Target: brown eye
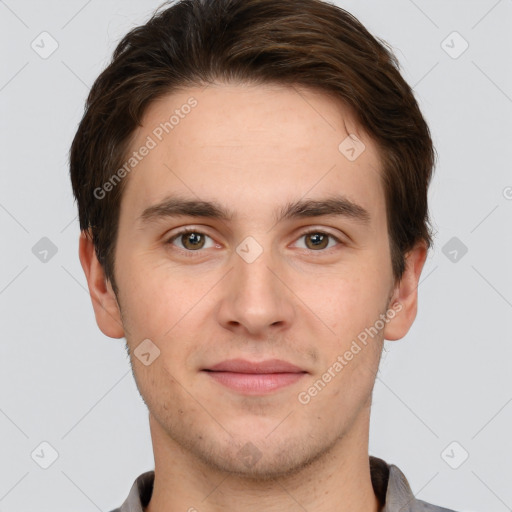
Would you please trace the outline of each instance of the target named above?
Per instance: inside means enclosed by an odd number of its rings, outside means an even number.
[[[330,236],[326,234],[320,233],[305,234],[306,246],[310,249],[323,249],[328,246]]]
[[[175,245],[182,250],[190,252],[196,252],[202,249],[214,246],[213,242],[209,236],[196,230],[190,229],[186,229],[176,234],[167,241],[168,244]],[[207,246],[208,239],[210,239],[210,245]]]
[[[181,234],[181,241],[183,245],[186,249],[192,250],[199,249],[203,248],[204,244],[204,235],[195,232],[191,233]]]
[[[318,252],[321,252],[325,249],[329,249],[333,247],[337,244],[342,246],[342,242],[338,238],[331,234],[325,232],[319,231],[308,231],[310,232],[303,233],[299,239],[306,241],[299,245],[302,249],[306,249]]]

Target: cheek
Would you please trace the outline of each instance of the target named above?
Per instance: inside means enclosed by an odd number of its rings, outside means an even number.
[[[201,329],[206,318],[211,318],[212,306],[210,300],[215,292],[214,288],[220,277],[213,273],[193,274],[189,272],[185,275],[176,268],[171,268],[168,261],[164,259],[157,261],[153,258],[141,257],[137,260],[133,260],[123,266],[122,299],[123,319],[128,325],[131,346],[135,348],[139,342],[146,338],[151,339],[159,348],[163,355],[172,359],[186,356],[186,351],[190,349],[190,345],[183,342],[194,338]],[[181,343],[173,342],[180,339]]]
[[[119,276],[120,296],[124,322],[129,324],[128,328],[133,338],[146,337],[150,338],[160,336],[164,330],[170,329],[175,321],[175,317],[179,317],[183,302],[180,298],[180,294],[175,287],[171,287],[171,277],[163,275],[159,268],[150,262],[127,260],[123,261],[120,259],[117,273]]]
[[[354,326],[364,327],[369,322],[373,323],[385,307],[388,291],[387,283],[382,277],[382,270],[366,265],[359,267],[353,266],[341,275],[332,275],[322,281],[322,285],[314,295],[310,295],[311,304],[316,304],[315,310],[321,312],[330,322],[336,332],[344,332],[347,327]]]
[[[192,383],[183,378],[176,369],[171,367],[164,354],[159,357],[149,366],[145,366],[137,360],[133,361],[135,369],[134,374],[139,391],[152,414],[157,417],[161,424],[170,426],[171,430],[182,429],[192,429],[195,427],[191,424],[192,418],[204,416],[204,410],[198,401],[192,400],[186,390],[193,389]]]
[[[384,286],[374,278],[364,282],[360,279],[342,282],[332,286],[330,296],[327,292],[322,300],[318,315],[335,333],[326,332],[322,338],[322,364],[317,368],[321,375],[330,370],[336,377],[332,378],[333,384],[328,386],[334,395],[341,392],[346,393],[360,389],[363,394],[371,388],[379,362],[383,341],[384,324],[380,315],[386,312],[387,294]],[[326,381],[331,377],[326,374]]]

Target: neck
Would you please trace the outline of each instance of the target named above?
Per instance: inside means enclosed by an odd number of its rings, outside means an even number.
[[[263,510],[270,512],[294,511],[323,512],[379,512],[381,508],[372,486],[369,465],[368,444],[369,412],[357,418],[349,433],[339,439],[331,448],[298,472],[268,481],[250,479],[219,471],[203,463],[169,437],[152,415],[150,415],[150,426],[155,458],[155,476],[152,497],[144,512],[173,512],[178,511],[201,512],[259,512]]]

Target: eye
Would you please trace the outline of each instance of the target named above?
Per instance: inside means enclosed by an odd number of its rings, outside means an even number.
[[[214,246],[213,240],[207,235],[197,230],[188,228],[183,230],[182,230],[171,237],[166,243],[173,245],[177,245],[180,249],[187,251],[197,251],[201,249],[209,248]],[[210,245],[205,244],[207,239],[211,240]],[[173,243],[178,241],[178,244]]]
[[[305,239],[305,244],[302,248],[310,250],[317,251],[322,250],[328,248],[332,248],[336,243],[329,245],[329,242],[332,241],[336,242],[340,245],[342,243],[338,238],[331,234],[321,231],[309,231],[302,234],[298,240]]]
[[[199,230],[191,228],[186,228],[173,235],[166,243],[172,245],[176,246],[180,249],[187,252],[197,252],[203,249],[207,249],[216,246],[212,238]],[[337,244],[343,244],[338,238],[331,234],[323,231],[316,230],[312,230],[302,234],[298,240],[305,239],[305,242],[302,247],[299,244],[299,248],[317,252],[331,248]]]

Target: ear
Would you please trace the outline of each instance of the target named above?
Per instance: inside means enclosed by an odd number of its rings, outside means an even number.
[[[402,338],[406,335],[416,318],[418,297],[417,290],[421,273],[425,262],[428,250],[424,241],[420,241],[406,254],[406,267],[403,275],[400,281],[395,287],[390,305],[396,313],[394,317],[386,324],[384,331],[384,339],[389,340],[397,340]]]
[[[93,243],[91,238],[87,236],[85,231],[82,231],[79,239],[79,258],[87,280],[90,295],[97,323],[101,331],[107,336],[114,338],[121,338],[125,335],[118,303],[110,282],[106,278],[102,265],[98,261]]]

